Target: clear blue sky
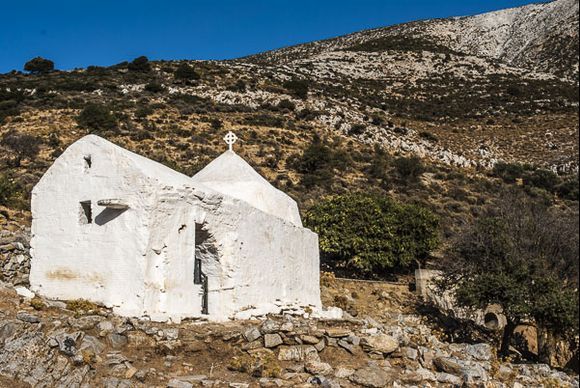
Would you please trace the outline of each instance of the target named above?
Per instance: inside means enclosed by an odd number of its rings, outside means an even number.
[[[0,27],[0,73],[22,68],[25,61],[36,56],[42,56],[53,60],[58,69],[69,69],[91,65],[110,65],[145,54],[151,59],[228,59],[304,42],[332,37],[360,30],[420,19],[467,15],[527,4],[533,2],[524,0],[392,0],[272,0],[268,1],[250,0],[217,0],[209,1],[161,0],[157,1],[143,0],[6,0],[1,2]]]

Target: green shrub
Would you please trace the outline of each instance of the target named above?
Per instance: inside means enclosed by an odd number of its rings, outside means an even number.
[[[540,169],[536,169],[526,174],[523,179],[525,185],[540,188],[545,190],[549,192],[556,192],[556,186],[560,183],[560,179],[558,175],[550,170]]]
[[[40,57],[36,57],[25,63],[24,70],[34,74],[42,74],[47,73],[54,70],[54,62],[50,60]]]
[[[106,130],[111,130],[115,128],[117,124],[117,119],[116,117],[107,106],[98,104],[88,104],[81,112],[77,118],[77,122],[79,126],[89,129],[90,132],[96,132]]]
[[[420,158],[416,156],[412,156],[410,157],[399,157],[394,160],[393,163],[395,170],[400,177],[405,180],[417,180],[423,173],[425,169],[423,164]]]
[[[195,68],[186,63],[181,63],[177,68],[174,73],[174,77],[175,79],[184,80],[196,80],[200,79],[200,76],[195,69]]]
[[[423,207],[398,203],[384,196],[360,193],[355,193],[327,198],[314,206],[306,213],[304,220],[306,225],[319,235],[321,255],[325,261],[331,265],[359,270],[368,275],[409,268],[417,260],[424,260],[438,244],[438,219],[433,213]]]
[[[492,173],[493,176],[500,178],[507,183],[516,183],[517,179],[521,179],[528,167],[517,163],[512,163],[498,162],[493,166]]]

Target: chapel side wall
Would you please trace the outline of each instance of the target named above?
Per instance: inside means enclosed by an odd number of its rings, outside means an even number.
[[[165,188],[160,192],[151,215],[151,237],[146,252],[145,289],[145,314],[157,321],[161,321],[169,319],[178,320],[188,317],[199,317],[201,313],[201,285],[195,285],[193,279],[195,251],[195,208],[184,199],[183,192],[179,192],[173,188]]]
[[[46,297],[67,300],[81,298],[111,306],[121,315],[141,315],[143,307],[144,254],[149,234],[147,209],[152,199],[151,183],[137,171],[113,149],[99,146],[89,142],[80,142],[68,148],[47,172],[33,190],[31,207],[33,215],[31,249],[32,261],[30,279],[32,289]],[[97,205],[97,200],[119,197],[131,206],[124,212],[111,212]],[[92,223],[84,224],[81,220],[81,201],[91,201]],[[84,158],[90,156],[90,167]]]
[[[215,237],[220,243],[220,258],[224,276],[228,281],[222,285],[223,292],[214,292],[213,303],[220,303],[219,315],[229,315],[243,308],[273,303],[277,299],[285,303],[297,302],[303,305],[311,304],[320,308],[319,263],[318,238],[316,234],[305,228],[298,227],[288,222],[260,211],[239,200],[225,199],[217,213],[208,213],[208,223],[212,227]]]

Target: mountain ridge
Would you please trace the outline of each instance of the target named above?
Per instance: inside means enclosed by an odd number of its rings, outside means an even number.
[[[295,45],[240,58],[246,61],[286,63],[299,52],[301,57],[335,49],[343,49],[354,42],[361,43],[393,34],[416,32],[423,37],[442,39],[449,47],[464,53],[500,60],[505,63],[533,70],[545,71],[573,79],[578,77],[578,0],[556,0],[551,2],[533,4],[474,15],[446,18],[428,19],[369,29],[318,41]],[[545,41],[554,41],[561,32],[570,37],[570,44],[564,48],[569,50],[575,47],[576,51],[566,55],[566,63],[559,63],[552,69],[549,64],[537,60],[547,61],[542,50]],[[525,56],[524,50],[534,42],[533,48],[541,51]],[[549,32],[555,28],[555,32]]]

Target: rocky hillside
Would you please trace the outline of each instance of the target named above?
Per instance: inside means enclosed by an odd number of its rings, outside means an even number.
[[[225,149],[221,139],[227,130],[233,130],[241,137],[236,150],[277,186],[296,197],[303,210],[322,195],[372,188],[405,201],[423,203],[451,222],[444,222],[446,237],[507,185],[490,169],[500,161],[525,165],[527,170],[551,170],[561,175],[525,188],[532,195],[576,199],[578,183],[578,82],[573,75],[577,60],[577,1],[558,1],[470,17],[417,22],[358,33],[231,61],[170,61],[148,62],[145,57],[111,66],[27,74],[16,71],[0,76],[0,203],[12,209],[27,209],[30,189],[63,149],[86,133],[97,133],[120,145],[191,175]],[[524,40],[534,47],[556,49],[545,35],[554,33],[562,42],[545,63],[529,49],[516,54],[512,48]],[[557,67],[575,57],[567,71]],[[521,176],[506,178],[506,182],[522,182]],[[486,52],[474,52],[474,48],[486,47]],[[312,155],[303,151],[318,147]],[[422,160],[404,159],[416,155]]]
[[[325,53],[347,50],[368,51],[381,51],[394,50],[405,45],[404,41],[415,40],[419,49],[439,46],[439,50],[444,50],[497,60],[507,65],[540,72],[555,74],[565,78],[578,79],[578,48],[579,4],[577,0],[556,0],[472,16],[421,21],[389,27],[373,29],[323,41],[315,42],[260,54],[247,58],[247,60],[275,64],[283,64]]]

